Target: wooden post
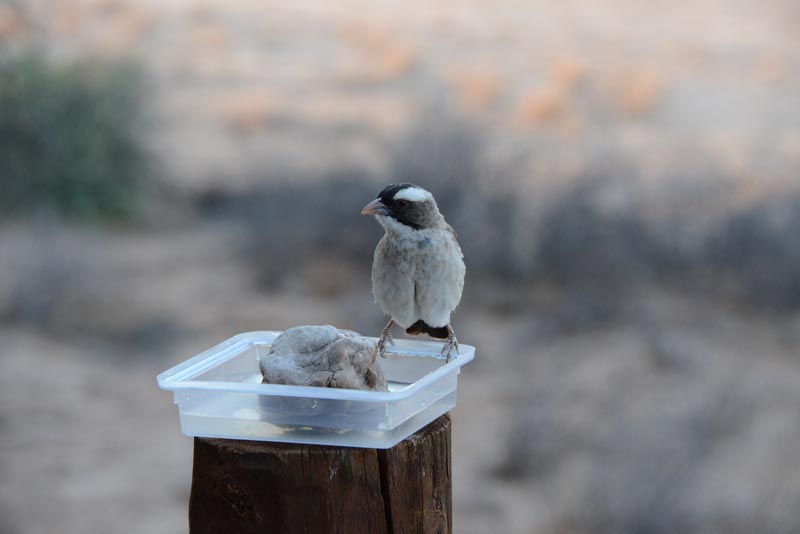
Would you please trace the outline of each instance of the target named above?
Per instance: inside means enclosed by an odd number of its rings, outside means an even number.
[[[335,534],[452,534],[452,515],[450,417],[446,414],[391,449],[383,450],[202,438],[195,438],[193,476],[189,508],[190,534]]]

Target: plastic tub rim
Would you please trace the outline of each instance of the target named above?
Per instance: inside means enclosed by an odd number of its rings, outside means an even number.
[[[459,344],[459,354],[452,357],[450,361],[399,391],[387,392],[305,386],[270,384],[260,384],[194,380],[193,378],[237,356],[248,346],[260,343],[270,344],[281,332],[277,331],[252,331],[236,335],[161,373],[157,377],[159,388],[177,393],[188,390],[195,390],[254,394],[268,396],[301,397],[369,402],[385,402],[400,401],[410,397],[420,390],[453,372],[459,373],[461,367],[474,358],[475,350],[473,346]],[[400,339],[396,341],[396,346],[387,350],[387,354],[417,355],[431,358],[440,351],[441,343]],[[431,346],[430,352],[409,347]]]

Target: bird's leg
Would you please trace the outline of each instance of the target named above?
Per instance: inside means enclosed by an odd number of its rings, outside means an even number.
[[[383,329],[380,337],[377,344],[378,352],[381,357],[385,358],[385,349],[387,342],[392,345],[394,345],[394,341],[391,335],[391,329],[394,324],[394,319],[390,319],[386,326]]]
[[[453,329],[448,323],[447,327],[448,337],[444,344],[441,354],[446,355],[446,362],[447,364],[450,360],[453,350],[455,350],[456,354],[459,354],[458,342]]]

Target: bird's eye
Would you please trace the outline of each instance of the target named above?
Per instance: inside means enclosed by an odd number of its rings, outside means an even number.
[[[402,208],[407,206],[408,205],[408,201],[403,199],[400,199],[396,201],[397,206]]]

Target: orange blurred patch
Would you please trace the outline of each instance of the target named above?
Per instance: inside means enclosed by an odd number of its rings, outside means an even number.
[[[409,45],[405,45],[397,42],[396,44],[386,49],[377,57],[376,66],[381,76],[387,79],[393,79],[404,75],[411,71],[415,64],[419,53]]]
[[[343,38],[356,48],[360,57],[344,67],[341,73],[341,78],[347,83],[381,83],[397,79],[409,73],[415,66],[418,60],[419,54],[416,48],[394,35],[386,25],[376,24],[369,24],[362,22],[349,22],[341,27],[340,33]]]
[[[537,89],[532,91],[523,97],[519,106],[513,117],[513,122],[519,126],[538,126],[544,123],[552,120],[563,112],[566,107],[566,93],[554,87],[549,87],[542,89]]]
[[[457,69],[448,75],[450,83],[454,90],[461,105],[466,109],[473,112],[483,112],[490,108],[497,100],[503,87],[503,80],[499,74],[489,69],[476,70],[462,69]]]
[[[252,134],[263,128],[278,108],[278,100],[271,91],[264,89],[251,90],[232,92],[221,97],[219,101],[219,111],[224,121],[238,132],[244,134]]]
[[[800,128],[785,130],[778,140],[776,146],[776,154],[780,157],[791,161],[800,162]]]
[[[567,113],[560,116],[555,125],[556,131],[561,137],[568,139],[575,139],[581,136],[585,130],[586,125],[583,118],[573,113]]]
[[[86,20],[87,14],[79,5],[72,3],[60,4],[55,10],[53,24],[53,29],[55,33],[64,36],[73,36],[78,34]]]
[[[340,72],[338,76],[342,82],[359,84],[364,83],[384,83],[398,79],[410,73],[416,65],[418,58],[418,52],[410,47],[399,46],[391,48],[374,51],[374,53],[345,65]]]
[[[754,74],[757,81],[766,85],[778,85],[786,79],[787,75],[787,68],[785,63],[779,55],[773,54],[769,54],[763,56],[758,59],[755,65]]]
[[[586,78],[588,70],[586,64],[578,58],[573,56],[562,56],[552,61],[550,68],[550,74],[554,85],[561,90],[566,91],[572,91],[580,82]]]
[[[226,28],[217,22],[209,20],[193,25],[188,32],[188,39],[191,46],[214,49],[226,47],[229,43],[229,34]]]
[[[549,78],[544,85],[527,93],[521,100],[512,120],[516,126],[532,127],[547,124],[555,127],[559,134],[568,137],[579,135],[584,129],[584,121],[571,109],[570,102],[575,90],[588,76],[588,69],[584,61],[574,56],[560,56],[551,61],[549,69]]]
[[[146,32],[152,28],[153,18],[147,14],[132,7],[128,7],[114,15],[109,21],[105,23],[104,30],[100,38],[101,49],[106,53],[114,54],[125,53],[132,47],[139,43]]]
[[[636,116],[645,114],[653,110],[658,104],[664,93],[666,85],[665,81],[659,72],[652,68],[639,67],[618,72],[612,75],[611,84],[612,95],[617,102],[619,108],[625,113]]]
[[[0,4],[0,39],[20,39],[25,37],[28,33],[28,29],[19,14],[13,10],[11,6],[3,4]]]
[[[369,50],[391,46],[394,40],[392,35],[388,26],[380,23],[371,23],[363,21],[349,21],[341,26],[339,32],[341,36],[355,46],[364,49]]]
[[[739,180],[734,184],[732,193],[730,198],[725,207],[733,211],[743,211],[751,208],[763,202],[768,199],[773,198],[786,193],[792,190],[794,184],[778,176],[769,176],[749,175],[744,178]]]
[[[363,97],[356,95],[339,95],[318,96],[308,99],[298,111],[303,120],[312,124],[325,125],[354,126],[362,128],[373,128],[379,131],[394,131],[404,124],[410,114],[408,102],[395,96],[381,96]]]

